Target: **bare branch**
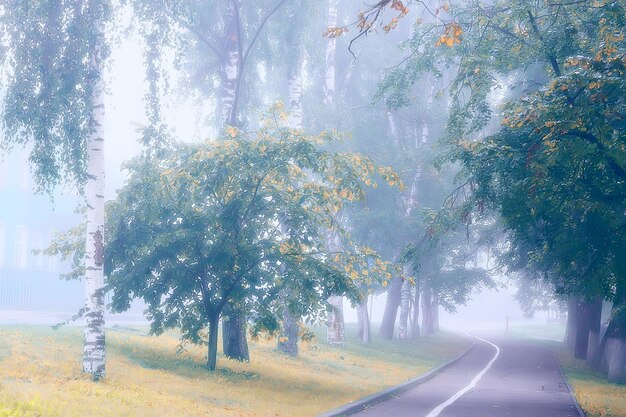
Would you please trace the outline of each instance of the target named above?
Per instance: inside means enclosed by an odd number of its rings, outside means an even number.
[[[288,0],[281,0],[275,7],[268,12],[262,20],[257,29],[246,48],[242,58],[242,68],[245,63],[249,55],[252,48],[256,42],[258,37],[266,24],[273,14],[274,15]]]

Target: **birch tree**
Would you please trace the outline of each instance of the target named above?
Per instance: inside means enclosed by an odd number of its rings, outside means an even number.
[[[9,1],[4,10],[2,30],[8,41],[6,60],[8,70],[3,119],[3,146],[10,148],[15,145],[32,145],[29,161],[34,172],[36,191],[50,193],[60,184],[66,182],[79,189],[84,196],[88,207],[89,226],[86,238],[86,261],[85,286],[86,296],[85,315],[86,319],[83,370],[97,380],[105,376],[104,298],[102,267],[103,263],[104,215],[104,172],[103,145],[104,84],[102,74],[109,49],[105,37],[105,27],[112,13],[110,2],[102,0],[31,2]]]

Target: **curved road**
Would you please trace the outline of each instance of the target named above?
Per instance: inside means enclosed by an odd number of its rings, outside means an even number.
[[[389,400],[375,405],[354,415],[360,417],[535,417],[576,417],[580,416],[561,373],[554,352],[546,346],[528,341],[509,339],[492,339],[487,340],[479,339],[474,349],[454,365],[430,380]]]

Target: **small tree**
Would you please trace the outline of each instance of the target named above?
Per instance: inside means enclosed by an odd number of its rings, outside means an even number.
[[[334,217],[343,204],[364,197],[364,183],[371,183],[373,175],[377,173],[389,182],[399,180],[388,168],[377,167],[368,159],[356,154],[341,154],[320,149],[320,145],[332,140],[332,135],[308,136],[298,131],[279,127],[275,121],[286,116],[279,106],[261,130],[250,136],[233,128],[226,131],[232,138],[196,145],[179,145],[159,161],[149,158],[137,159],[128,165],[132,175],[109,211],[110,233],[107,245],[108,285],[113,292],[112,307],[119,311],[127,309],[133,297],[141,297],[147,303],[152,332],[158,334],[169,328],[181,328],[182,338],[194,342],[208,342],[208,368],[213,371],[216,366],[218,323],[225,308],[229,306],[253,315],[257,326],[273,331],[278,327],[277,317],[281,311],[278,294],[289,287],[288,309],[295,315],[318,319],[326,307],[325,299],[332,293],[343,294],[354,300],[360,297],[354,280],[369,273],[358,272],[346,262],[353,258],[353,254],[329,253],[324,242],[327,229],[337,230],[341,234]],[[281,233],[282,225],[288,225],[291,234]],[[204,337],[204,330],[208,325],[208,341]]]

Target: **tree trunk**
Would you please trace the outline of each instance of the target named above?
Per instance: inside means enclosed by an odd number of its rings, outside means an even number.
[[[104,136],[103,124],[104,114],[104,88],[101,81],[98,77],[93,88],[93,106],[91,110],[94,124],[94,129],[88,141],[87,182],[85,192],[87,207],[87,222],[85,256],[85,292],[86,296],[85,315],[83,371],[91,375],[94,380],[99,380],[105,376],[105,333],[104,310],[104,278],[103,274],[104,252],[104,199],[105,181]],[[90,54],[90,66],[93,73],[100,73],[102,66],[100,45],[93,45]]]
[[[290,47],[294,50],[295,55],[291,62],[288,78],[289,115],[288,124],[290,128],[300,130],[302,129],[303,114],[302,109],[302,63],[296,40],[292,38]],[[281,299],[285,305],[283,309],[283,318],[281,332],[277,346],[278,350],[286,354],[294,357],[298,355],[299,319],[293,316],[286,306],[285,293]],[[282,231],[287,236],[290,232],[285,225]]]
[[[327,330],[327,342],[332,345],[338,345],[343,346],[345,341],[345,328],[343,312],[343,296],[332,296],[328,299],[331,309],[328,315]]]
[[[432,334],[439,332],[440,328],[439,323],[439,305],[436,297],[433,297],[433,300],[431,306],[431,314],[432,330]]]
[[[576,314],[576,324],[574,350],[574,356],[578,359],[587,359],[589,355],[588,350],[591,344],[592,354],[592,358],[597,347],[599,336],[602,302],[600,298],[593,302],[589,302],[578,300],[578,308]],[[591,336],[593,327],[594,337]]]
[[[422,331],[424,336],[429,336],[433,334],[432,313],[432,292],[429,285],[426,284],[424,287],[422,297]]]
[[[608,381],[615,383],[621,383],[625,382],[625,374],[624,370],[626,359],[626,341],[624,338],[614,337],[608,337],[606,345],[606,354],[608,373]]]
[[[413,317],[411,333],[411,338],[415,340],[420,337],[419,315],[420,299],[420,282],[416,279],[416,284],[414,300],[413,307]]]
[[[298,356],[298,346],[299,324],[297,319],[292,314],[286,306],[283,308],[283,320],[281,330],[281,334],[277,345],[278,350],[290,356],[294,357]]]
[[[405,279],[402,285],[401,291],[400,312],[398,328],[397,337],[399,340],[403,340],[407,339],[408,335],[408,319],[410,312],[410,307],[411,289],[409,281]]]
[[[240,361],[249,361],[249,354],[246,331],[246,320],[245,316],[241,311],[232,310],[226,315],[224,315],[222,322],[223,332],[223,347],[224,355],[229,358]]]
[[[224,49],[224,53],[220,63],[220,93],[219,91],[221,114],[221,124],[223,128],[226,125],[237,125],[237,86],[240,75],[241,55],[241,48],[239,36],[239,23],[237,5],[235,0],[229,0],[228,7],[225,17],[225,27],[222,42]]]
[[[579,296],[576,294],[570,294],[568,300],[568,312],[566,330],[566,341],[569,348],[572,352],[575,348],[576,340],[576,335],[578,315],[578,308]]]
[[[589,366],[593,366],[593,361],[597,354],[600,341],[601,320],[602,312],[602,298],[598,297],[590,304],[589,311],[589,333],[587,355],[587,363]]]
[[[324,99],[326,106],[331,107],[334,111],[336,83],[335,65],[336,45],[336,38],[332,38],[327,41],[325,61],[326,67],[324,89]],[[333,27],[337,26],[338,0],[329,0],[329,7],[328,12],[329,14],[328,27]]]
[[[297,129],[302,129],[303,123],[302,94],[302,63],[299,54],[297,54],[289,68],[288,90],[289,96],[289,117],[288,122],[290,128]]]
[[[402,278],[396,275],[392,280],[388,290],[386,303],[379,334],[383,339],[391,340],[393,337],[397,311],[401,301],[402,282]]]
[[[608,371],[608,379],[610,382],[621,383],[625,381],[625,373],[624,369],[626,361],[626,295],[623,281],[618,281],[616,285],[615,293],[611,315],[611,319],[593,360],[593,366],[597,368],[600,366]],[[619,277],[624,277],[623,271],[621,274],[615,273]]]
[[[357,316],[359,324],[359,337],[362,343],[366,344],[371,341],[370,326],[370,320],[368,310],[368,298],[364,297],[362,301],[359,304],[357,310]]]
[[[209,332],[208,347],[207,366],[210,371],[214,371],[216,369],[217,353],[218,338],[219,324],[219,316],[217,315],[209,319]]]

